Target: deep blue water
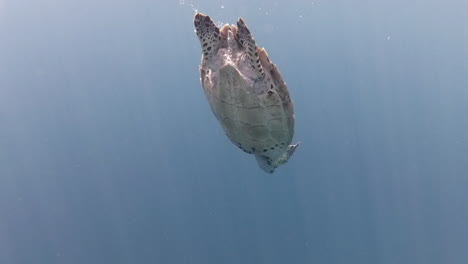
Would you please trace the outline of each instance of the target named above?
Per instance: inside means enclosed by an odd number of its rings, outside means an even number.
[[[362,264],[460,264],[468,262],[468,11],[468,1],[382,1],[274,1],[238,0],[234,1],[26,0],[0,0],[0,263],[11,264],[35,263],[100,264],[106,263],[211,264],[357,263]],[[303,142],[289,163],[270,175],[260,170],[252,156],[244,154],[228,141],[209,108],[199,82],[198,68],[201,52],[192,24],[194,8],[211,16],[219,23],[234,23],[239,15],[245,19],[260,46],[265,47],[287,82],[295,104],[296,132],[294,141]]]

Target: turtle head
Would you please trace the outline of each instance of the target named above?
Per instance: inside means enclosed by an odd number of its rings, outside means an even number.
[[[265,172],[269,173],[273,173],[277,167],[281,165],[286,163],[293,154],[300,143],[298,143],[294,145],[289,145],[282,155],[281,155],[275,160],[267,156],[262,155],[258,154],[255,155],[257,161],[260,168],[262,168]]]

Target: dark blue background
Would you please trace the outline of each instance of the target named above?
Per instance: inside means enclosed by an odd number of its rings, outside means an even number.
[[[204,264],[208,263],[283,264],[327,263],[412,264],[462,264],[468,261],[468,81],[468,4],[461,1],[257,1],[253,0],[221,1],[40,0],[0,0],[0,264],[44,263],[91,264],[113,263]],[[261,171],[252,157],[241,152],[229,142],[209,109],[199,82],[198,68],[201,52],[192,24],[194,9],[212,16],[217,23],[234,23],[239,15],[245,19],[260,46],[265,47],[288,83],[296,112],[296,141],[303,142],[289,163],[270,176]]]

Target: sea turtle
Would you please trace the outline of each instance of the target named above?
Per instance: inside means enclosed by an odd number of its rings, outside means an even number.
[[[194,18],[196,33],[200,41],[202,50],[202,59],[200,67],[201,83],[212,110],[214,114],[221,124],[228,138],[237,146],[245,152],[254,155],[259,165],[265,172],[272,173],[280,165],[286,163],[294,152],[298,144],[290,145],[294,132],[294,121],[293,104],[290,98],[287,86],[276,66],[270,60],[265,50],[259,48],[242,18],[238,19],[237,26],[225,24],[220,30],[209,16],[197,13]]]

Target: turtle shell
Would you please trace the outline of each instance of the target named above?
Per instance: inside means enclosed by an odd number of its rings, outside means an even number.
[[[287,86],[276,66],[270,60],[265,50],[258,47],[243,20],[239,19],[236,25],[225,25],[220,31],[208,16],[197,14],[194,21],[198,36],[202,45],[203,53],[200,68],[201,82],[212,111],[222,126],[227,136],[234,144],[247,153],[255,155],[260,166],[267,172],[273,172],[276,167],[286,162],[292,154],[297,145],[290,145],[294,134],[294,117],[293,104],[290,98]]]

